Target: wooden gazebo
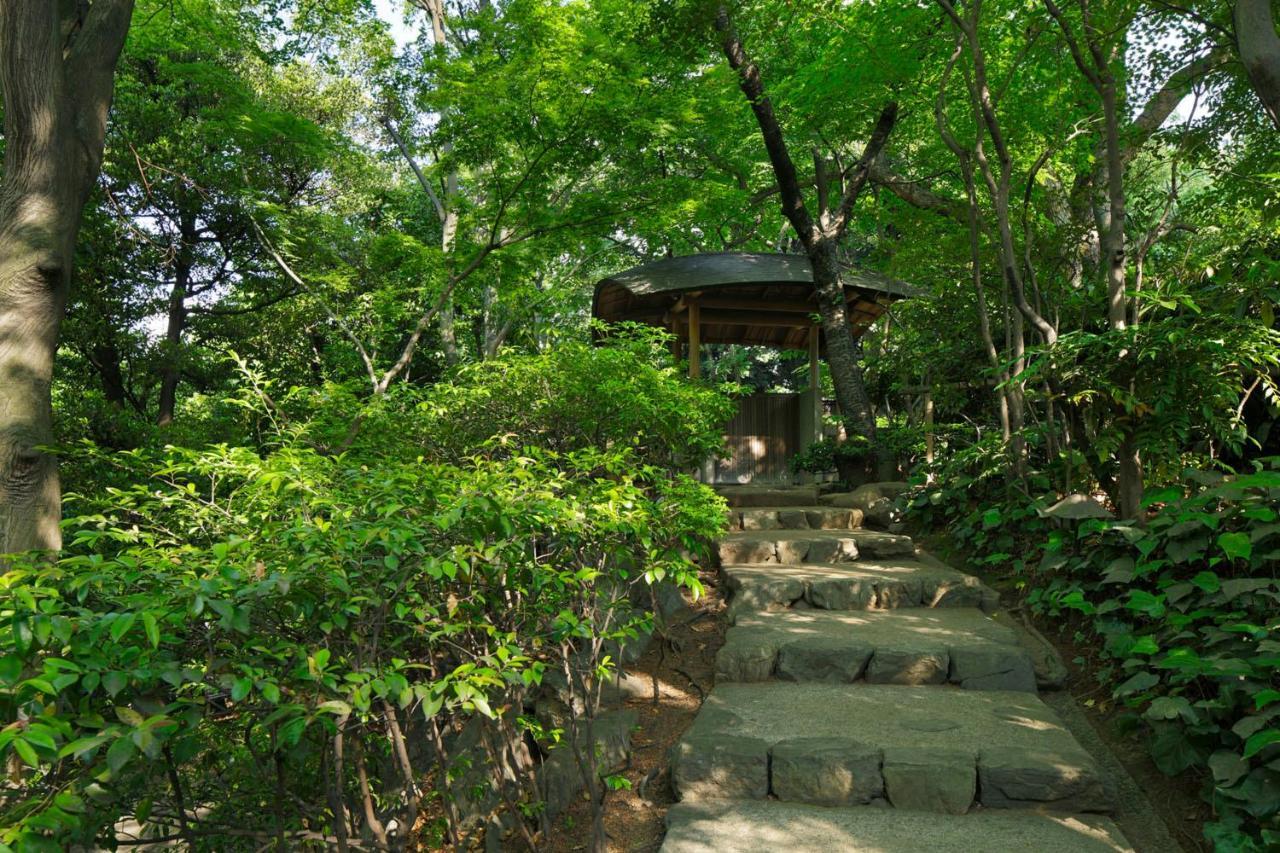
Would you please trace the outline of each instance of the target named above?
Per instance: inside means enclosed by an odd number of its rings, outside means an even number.
[[[730,449],[754,462],[752,477],[776,480],[787,475],[787,470],[774,463],[817,438],[821,429],[822,402],[818,392],[818,365],[826,343],[820,326],[810,263],[804,255],[751,253],[717,253],[668,258],[637,266],[601,280],[594,289],[593,316],[608,323],[629,321],[664,327],[673,333],[676,347],[688,347],[690,376],[701,375],[699,348],[704,343],[751,345],[810,352],[810,398],[793,414],[783,413],[781,400],[743,401],[743,409],[730,427]],[[916,291],[903,282],[866,270],[846,270],[842,275],[851,328],[855,336],[861,335],[893,301],[915,295]],[[774,457],[774,462],[761,463],[761,455]],[[791,408],[800,402],[792,394]],[[735,451],[735,435],[741,439]]]

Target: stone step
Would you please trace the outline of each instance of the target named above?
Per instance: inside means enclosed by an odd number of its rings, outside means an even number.
[[[1131,853],[1132,849],[1112,821],[1098,816],[1060,817],[1012,811],[990,811],[958,817],[941,818],[935,814],[869,807],[825,808],[770,801],[716,801],[675,804],[666,815],[668,830],[660,853],[838,853],[1024,853],[1049,850],[1058,853]]]
[[[936,563],[912,559],[824,563],[723,565],[721,569],[729,596],[727,617],[732,625],[742,613],[811,607],[826,610],[884,610],[908,607],[979,607],[989,612],[995,609],[998,599],[997,594],[974,577]]]
[[[914,544],[910,537],[862,530],[813,530],[801,531],[779,530],[751,530],[726,534],[717,543],[717,553],[722,564],[782,563],[787,564],[848,562],[863,557],[878,559],[914,555]]]
[[[763,799],[771,795],[782,801],[834,806],[874,803],[912,810],[964,814],[977,804],[986,808],[1036,807],[1059,811],[1105,812],[1111,808],[1097,765],[1046,704],[1024,692],[959,690],[954,688],[859,684],[793,684],[768,682],[753,684],[718,684],[709,694],[693,724],[671,753],[672,784],[680,800]]]
[[[713,487],[728,503],[730,507],[771,507],[794,506],[814,506],[819,504],[819,492],[816,486],[763,486],[741,485],[714,485]]]
[[[762,507],[730,508],[727,518],[729,531],[800,530],[852,530],[862,527],[863,515],[861,510],[848,508],[821,506],[800,506],[778,507]]]
[[[776,679],[785,681],[850,683],[861,680],[871,683],[922,685],[952,683],[966,689],[1036,691],[1036,678],[1030,653],[1020,645],[1016,632],[972,608],[916,608],[879,611],[845,612],[824,611],[762,612],[739,615],[716,659],[716,682],[756,682]]]

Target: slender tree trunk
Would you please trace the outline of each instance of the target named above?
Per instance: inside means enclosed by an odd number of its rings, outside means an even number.
[[[93,344],[88,354],[88,360],[98,373],[105,398],[114,407],[123,409],[130,399],[121,367],[121,356],[115,341],[109,339]]]
[[[194,216],[184,212],[180,214],[179,231],[179,243],[174,265],[174,284],[169,296],[166,329],[165,348],[157,415],[157,426],[166,426],[173,422],[176,406],[176,394],[181,372],[182,348],[182,339],[188,317],[187,300],[191,287],[191,276],[194,264],[193,244],[196,238],[196,224]]]
[[[1272,10],[1271,0],[1237,0],[1234,7],[1234,24],[1238,50],[1251,84],[1276,129],[1280,131],[1280,37]]]
[[[115,66],[132,14],[132,0],[97,0],[91,5],[35,0],[6,0],[0,4],[0,92],[4,106],[5,167],[0,185],[0,553],[60,548],[60,488],[55,457],[42,448],[53,442],[51,395],[54,355],[69,293],[80,216],[99,172]]]

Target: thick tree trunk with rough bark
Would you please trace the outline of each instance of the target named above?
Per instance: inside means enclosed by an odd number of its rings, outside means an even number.
[[[59,3],[48,0],[6,0],[0,4],[0,91],[4,105],[5,161],[0,190],[0,553],[60,548],[60,494],[56,458],[42,449],[53,441],[50,389],[59,331],[69,293],[79,218],[99,172],[115,66],[132,14],[133,0],[96,0],[92,4]]]
[[[1280,37],[1272,10],[1271,0],[1236,0],[1233,14],[1237,45],[1241,59],[1251,84],[1273,124],[1280,131]]]
[[[717,12],[716,25],[722,40],[722,49],[757,120],[779,190],[783,214],[792,225],[810,261],[831,373],[838,403],[849,432],[864,436],[870,445],[878,477],[886,478],[892,475],[893,460],[877,439],[874,414],[862,375],[856,339],[850,327],[839,267],[839,244],[848,227],[854,205],[869,179],[872,169],[897,120],[897,103],[889,102],[882,111],[859,160],[842,177],[844,191],[835,208],[830,206],[829,187],[819,186],[817,219],[809,214],[781,126],[774,113],[758,67],[749,58],[724,6]]]

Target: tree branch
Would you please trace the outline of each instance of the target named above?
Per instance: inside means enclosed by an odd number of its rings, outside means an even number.
[[[740,88],[746,97],[757,120],[782,198],[782,211],[806,247],[817,242],[820,236],[805,205],[794,164],[789,154],[781,127],[774,113],[770,99],[765,94],[760,70],[747,56],[742,43],[730,19],[727,8],[722,5],[717,11],[715,26],[721,35],[723,51],[731,67],[738,75]]]

